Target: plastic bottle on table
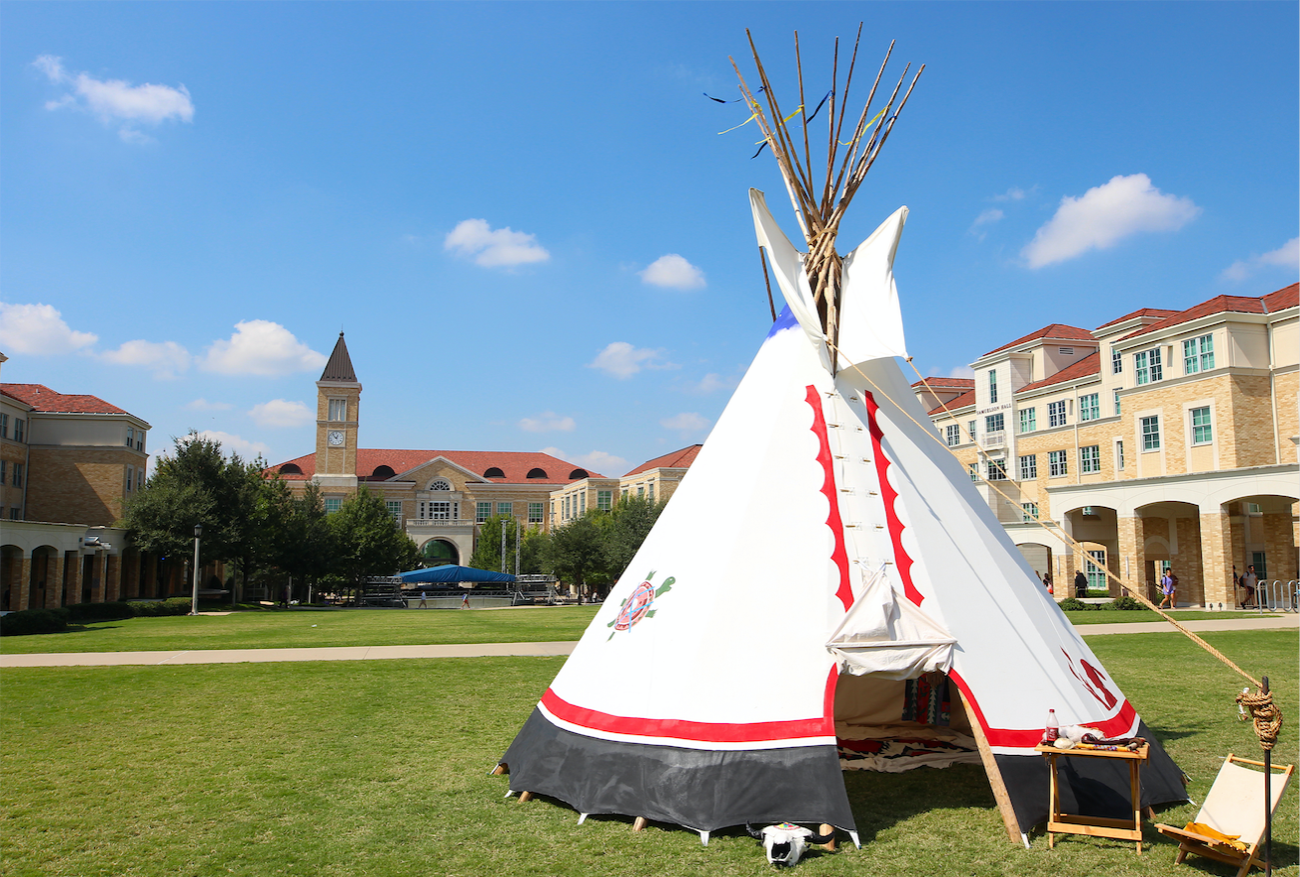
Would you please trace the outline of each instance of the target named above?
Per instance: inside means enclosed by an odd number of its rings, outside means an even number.
[[[1045,728],[1044,743],[1052,743],[1059,738],[1059,724],[1054,709],[1050,709]]]

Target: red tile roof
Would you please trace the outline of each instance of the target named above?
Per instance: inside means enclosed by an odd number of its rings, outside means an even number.
[[[930,388],[953,389],[970,389],[974,387],[975,383],[973,378],[937,377],[928,377],[922,381],[914,382],[911,386],[915,389],[924,388],[927,384]]]
[[[360,480],[384,481],[428,463],[440,457],[483,478],[484,482],[506,484],[565,484],[587,477],[604,477],[597,473],[547,454],[538,452],[414,450],[361,448],[357,450],[356,470]],[[291,463],[301,471],[295,473],[281,473],[286,480],[310,480],[315,474],[315,452],[268,467],[266,473],[278,472]],[[383,473],[375,477],[375,471],[385,466],[393,470],[394,476]],[[533,470],[541,470],[545,475],[528,477]],[[500,475],[486,476],[492,470],[500,471]]]
[[[1098,327],[1095,331],[1099,331],[1109,326],[1135,318],[1153,316],[1160,319],[1171,316],[1179,312],[1175,310],[1149,308],[1143,308],[1109,321]]]
[[[695,444],[685,448],[666,454],[648,461],[627,473],[624,478],[657,468],[689,468],[702,448],[702,444]]]
[[[1268,313],[1275,313],[1286,308],[1297,307],[1300,303],[1300,283],[1295,283],[1262,297]]]
[[[1060,324],[1052,324],[988,352],[985,356],[1037,339],[1071,341],[1081,341],[1096,342],[1091,330]]]
[[[1215,314],[1231,312],[1257,314],[1266,313],[1262,297],[1249,297],[1220,295],[1181,311],[1127,335],[1121,341],[1158,331],[1203,317]]]
[[[44,413],[60,413],[129,415],[129,413],[93,395],[65,394],[59,393],[41,384],[0,384],[0,393],[29,405],[33,411]]]
[[[972,389],[949,402],[945,406],[941,405],[928,412],[930,416],[936,416],[956,411],[967,406],[974,406],[976,399],[976,394],[974,389]]]
[[[1098,353],[1095,352],[1068,366],[1045,379],[1025,385],[1018,390],[1017,394],[1027,391],[1067,382],[1099,373],[1100,358]]]

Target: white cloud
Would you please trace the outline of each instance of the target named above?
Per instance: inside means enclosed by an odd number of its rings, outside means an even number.
[[[704,395],[716,392],[734,389],[740,381],[735,377],[725,378],[715,373],[707,373],[698,383],[692,384],[689,388],[690,392]]]
[[[1093,249],[1107,249],[1129,236],[1143,232],[1176,231],[1194,219],[1202,210],[1189,199],[1166,194],[1153,187],[1147,174],[1140,173],[1127,176],[1116,176],[1103,185],[1090,189],[1080,197],[1065,196],[1052,219],[1039,229],[1034,238],[1020,253],[1029,267],[1034,269],[1073,258]]]
[[[186,410],[205,411],[224,411],[232,409],[234,407],[231,403],[217,402],[210,402],[203,398],[198,398],[183,406]]]
[[[628,462],[622,458],[603,451],[594,451],[580,455],[569,455],[561,449],[553,447],[541,448],[541,453],[549,454],[565,461],[574,463],[591,472],[601,473],[606,476],[612,476],[626,472],[629,467]]]
[[[547,411],[535,417],[525,417],[518,422],[518,426],[526,432],[573,431],[577,425],[571,416],[563,416],[551,411]]]
[[[245,439],[237,435],[215,430],[204,430],[197,433],[198,437],[220,443],[223,454],[237,453],[246,461],[250,461],[260,456],[265,457],[269,452],[269,446],[264,443]]]
[[[974,221],[972,225],[972,229],[981,225],[1001,220],[1005,214],[1001,209],[995,208],[989,208],[980,213]]]
[[[486,267],[498,267],[545,261],[550,258],[549,252],[537,243],[535,235],[511,230],[509,227],[492,230],[485,219],[468,219],[459,223],[444,239],[444,249],[454,251],[463,256],[473,256],[476,264]]]
[[[159,343],[140,340],[133,340],[124,343],[116,350],[107,351],[100,355],[102,359],[112,364],[144,367],[151,370],[156,379],[171,379],[188,370],[192,357],[185,348],[175,342],[168,341]]]
[[[587,367],[599,369],[619,379],[625,379],[635,374],[644,368],[673,368],[672,364],[661,364],[656,362],[663,352],[659,350],[634,348],[629,342],[610,342]]]
[[[328,358],[300,342],[282,325],[264,319],[238,322],[230,339],[215,341],[199,364],[204,370],[223,374],[275,376],[322,369]]]
[[[70,74],[63,66],[62,59],[44,54],[32,62],[52,83],[66,90],[60,97],[45,104],[47,109],[56,110],[65,107],[80,108],[96,116],[106,125],[125,123],[118,133],[125,142],[137,143],[152,142],[151,138],[139,131],[134,124],[158,125],[169,120],[192,122],[195,110],[190,94],[184,85],[176,87],[147,83],[137,86],[123,80],[99,80],[85,73]]]
[[[683,412],[660,421],[661,427],[679,432],[683,435],[704,432],[710,425],[710,421],[694,412]]]
[[[974,377],[974,370],[969,366],[964,365],[955,367],[949,370],[945,375],[940,367],[931,367],[927,377],[965,378],[970,379]]]
[[[1036,190],[1036,186],[1027,191],[1018,187],[1013,187],[1009,189],[1004,193],[996,195],[991,198],[994,202],[1017,201],[1023,200],[1028,194]]]
[[[704,272],[676,253],[662,256],[643,270],[638,273],[646,284],[685,290],[703,288],[706,284]]]
[[[1238,282],[1249,278],[1259,271],[1274,267],[1279,267],[1293,271],[1300,270],[1300,238],[1292,238],[1279,248],[1260,255],[1253,255],[1245,260],[1237,260],[1220,274],[1223,279]]]
[[[53,355],[69,353],[94,344],[99,339],[95,334],[72,330],[63,319],[60,312],[52,306],[43,304],[7,304],[0,302],[0,348],[8,354],[41,355]]]
[[[255,405],[247,412],[257,425],[266,428],[291,428],[301,426],[314,421],[316,413],[303,402],[277,399]]]

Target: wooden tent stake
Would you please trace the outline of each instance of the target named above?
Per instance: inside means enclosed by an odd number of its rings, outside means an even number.
[[[1014,843],[1021,843],[1021,831],[999,768],[989,745],[984,731],[963,692],[958,689],[962,704],[969,718],[973,736],[976,741],[980,757],[989,779],[996,802],[1009,838]]]
[[[508,769],[506,763],[499,763],[490,773],[490,775],[503,775],[508,773]]]
[[[829,851],[835,851],[837,848],[837,840],[834,836],[835,828],[832,824],[821,824],[818,830],[818,834],[823,835],[831,834],[832,836],[830,841],[823,845],[823,848]]]
[[[649,821],[644,817],[638,816],[634,821],[632,829],[635,832],[639,832],[643,831]]]
[[[532,798],[532,793],[528,791],[522,791],[519,796],[519,800],[522,804],[528,801]]]

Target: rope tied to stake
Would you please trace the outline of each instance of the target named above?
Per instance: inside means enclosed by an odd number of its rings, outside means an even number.
[[[1270,751],[1277,741],[1280,728],[1282,724],[1282,715],[1280,710],[1273,702],[1271,692],[1262,692],[1254,694],[1244,691],[1236,697],[1236,701],[1249,711],[1253,720],[1254,728],[1262,748]]]

